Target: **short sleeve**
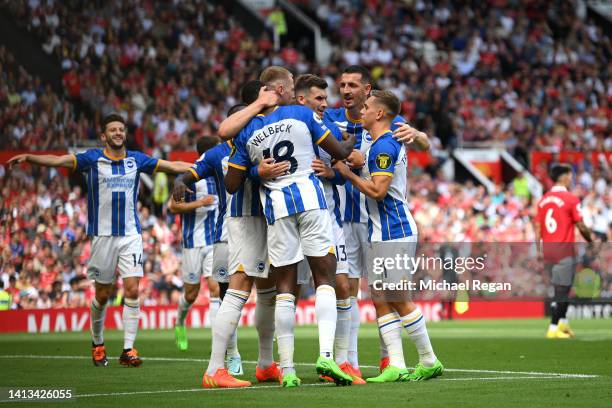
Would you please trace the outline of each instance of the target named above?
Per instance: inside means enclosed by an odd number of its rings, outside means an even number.
[[[368,157],[368,166],[371,176],[382,175],[393,177],[395,166],[398,156],[399,150],[399,146],[391,140],[387,139],[388,140],[381,140],[377,143],[374,143],[370,149]]]
[[[99,155],[96,150],[87,150],[86,152],[75,154],[75,161],[74,170],[76,171],[83,172],[87,171],[98,161]]]
[[[336,124],[324,116],[323,121],[324,126],[325,126],[329,129],[331,133],[338,141],[342,141],[343,137],[342,132]]]
[[[573,197],[571,208],[571,217],[574,223],[580,222],[583,221],[581,203],[577,198]]]
[[[195,162],[189,170],[193,174],[197,181],[214,175],[214,166],[212,162],[214,158],[214,151],[210,151],[205,154],[201,159]]]
[[[320,144],[331,132],[324,123],[318,116],[315,112],[307,108],[302,107],[301,112],[303,119],[307,126],[311,134],[313,143]]]
[[[137,166],[139,171],[148,174],[152,174],[156,171],[159,164],[159,160],[147,155],[140,152],[134,152],[134,156],[136,160]]]
[[[245,132],[243,129],[239,134],[234,140],[228,162],[228,166],[236,168],[243,171],[247,171],[252,165],[250,158],[247,151],[246,146],[244,142],[245,138]]]

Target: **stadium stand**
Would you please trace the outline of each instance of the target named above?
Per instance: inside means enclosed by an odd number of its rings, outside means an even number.
[[[99,117],[116,110],[127,115],[133,147],[158,154],[191,149],[196,138],[214,133],[229,106],[235,104],[240,85],[254,77],[263,65],[274,64],[288,65],[296,72],[318,72],[332,85],[341,67],[351,64],[368,65],[378,86],[394,91],[403,100],[402,115],[430,135],[437,150],[449,150],[461,145],[502,145],[529,167],[528,150],[552,151],[612,151],[612,80],[609,75],[611,44],[599,25],[564,2],[527,1],[524,8],[503,0],[491,2],[465,1],[461,9],[449,1],[378,2],[372,1],[299,1],[301,7],[311,8],[336,45],[329,65],[318,66],[300,54],[273,51],[270,36],[252,37],[220,7],[197,1],[169,2],[48,2],[29,0],[2,4],[28,30],[40,39],[40,47],[64,69],[62,95],[24,70],[8,50],[0,46],[0,147],[4,150],[59,150],[96,143]],[[86,202],[78,181],[55,171],[25,167],[9,171],[0,165],[0,277],[13,295],[13,308],[77,307],[87,305],[94,291],[84,272],[90,244],[85,236]],[[533,241],[531,198],[511,184],[499,185],[493,194],[470,182],[462,184],[446,179],[438,166],[414,167],[409,180],[411,207],[424,241]],[[140,302],[146,305],[176,303],[180,289],[180,222],[164,210],[156,218],[150,200],[142,196],[141,216],[146,262]],[[612,173],[605,157],[597,163],[587,159],[576,164],[576,193],[582,199],[586,223],[602,238],[612,238]],[[550,163],[541,162],[529,170],[547,187],[547,167]],[[341,104],[335,89],[331,87],[330,102]],[[113,300],[121,303],[121,287]],[[205,301],[208,293],[203,288],[200,300]],[[612,281],[603,285],[612,294]],[[538,284],[526,278],[525,286]]]

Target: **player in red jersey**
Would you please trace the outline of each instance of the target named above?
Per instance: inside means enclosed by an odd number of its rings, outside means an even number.
[[[580,200],[568,190],[572,183],[573,173],[572,166],[565,164],[554,165],[550,172],[554,185],[549,192],[544,195],[537,204],[537,211],[535,232],[538,252],[543,258],[549,271],[551,271],[556,305],[553,310],[551,322],[546,337],[551,338],[568,338],[573,336],[566,317],[568,306],[568,298],[576,268],[575,251],[575,225],[586,241],[592,242],[591,231],[583,224]],[[543,245],[539,245],[542,240]]]

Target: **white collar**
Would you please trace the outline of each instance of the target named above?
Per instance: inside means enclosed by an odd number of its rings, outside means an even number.
[[[552,187],[550,191],[553,192],[566,192],[568,191],[566,187],[562,186],[558,186],[556,185]]]

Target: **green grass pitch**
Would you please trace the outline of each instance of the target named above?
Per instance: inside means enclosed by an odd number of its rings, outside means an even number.
[[[578,337],[570,340],[548,340],[544,338],[547,320],[485,320],[481,321],[445,321],[428,325],[435,351],[447,369],[442,377],[426,382],[339,387],[318,382],[314,369],[318,348],[316,327],[299,327],[296,332],[296,367],[304,385],[298,389],[282,389],[276,384],[256,384],[254,375],[257,346],[256,331],[250,328],[239,328],[239,348],[245,363],[245,378],[255,383],[252,388],[235,390],[206,390],[201,388],[201,379],[210,351],[210,331],[206,329],[188,331],[191,348],[182,354],[175,349],[172,330],[140,331],[135,345],[145,361],[141,368],[122,368],[116,361],[122,346],[122,332],[110,331],[106,333],[106,344],[111,366],[98,369],[91,364],[88,333],[0,335],[0,387],[42,387],[73,388],[77,396],[76,407],[188,407],[192,406],[205,407],[265,407],[278,406],[303,407],[458,406],[544,406],[548,407],[565,406],[612,407],[612,322],[608,320],[584,320],[571,323]],[[362,326],[360,334],[360,362],[365,377],[376,375],[379,353],[377,328],[370,324]],[[405,337],[404,350],[408,365],[415,365],[417,357],[414,347]],[[72,406],[69,402],[49,403],[26,402],[14,406]],[[0,406],[14,405],[3,402]]]

